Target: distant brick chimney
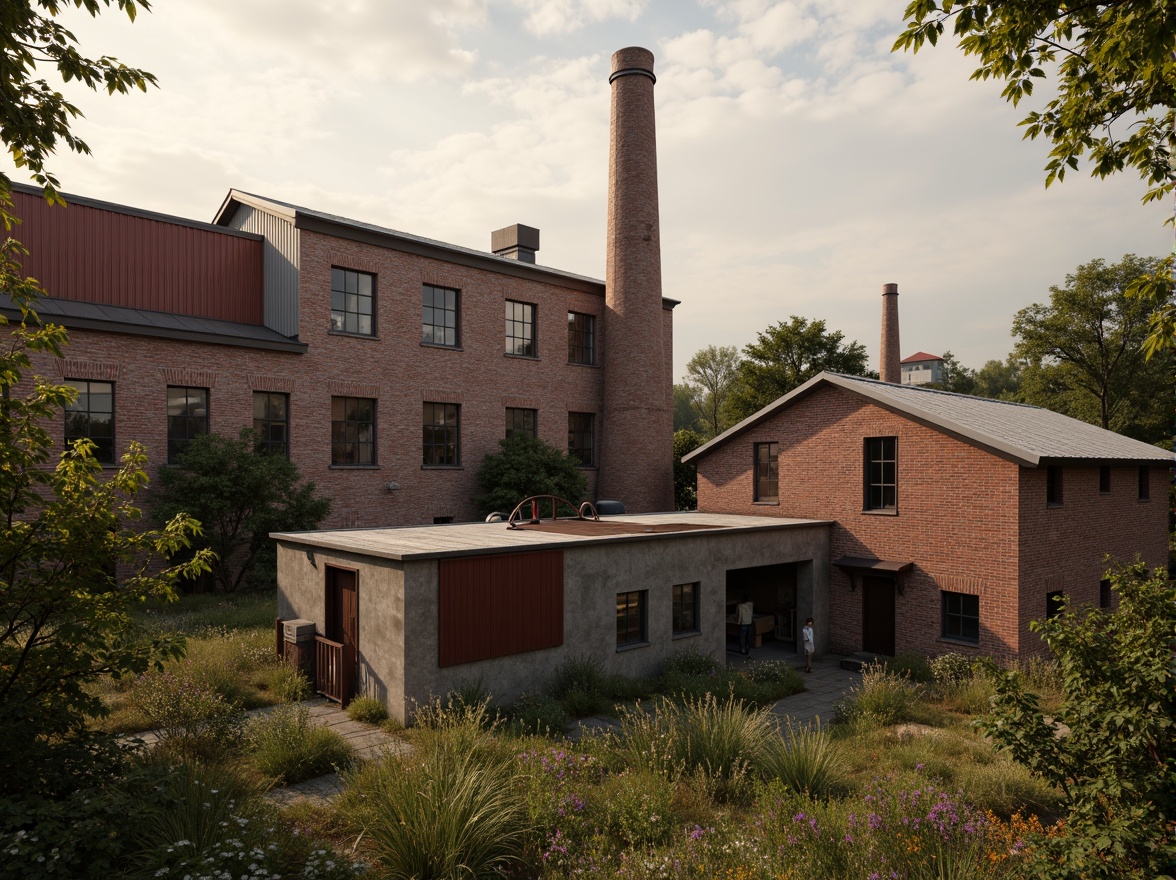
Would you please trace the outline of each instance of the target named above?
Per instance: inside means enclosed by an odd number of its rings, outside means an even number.
[[[668,369],[671,341],[665,320],[662,296],[654,98],[654,57],[648,49],[630,46],[612,55],[609,183],[606,240],[606,291],[602,366],[604,394],[598,498],[621,500],[629,513],[673,510],[672,435],[672,372]]]
[[[899,331],[898,296],[898,285],[894,283],[883,284],[882,295],[883,301],[881,332],[881,346],[879,368],[881,381],[897,384],[901,384],[901,361]]]
[[[491,236],[491,249],[494,254],[524,262],[534,264],[536,260],[535,255],[540,246],[540,233],[539,229],[520,224],[515,225],[492,231]]]

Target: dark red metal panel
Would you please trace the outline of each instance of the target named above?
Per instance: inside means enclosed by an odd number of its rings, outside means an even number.
[[[210,318],[254,325],[264,324],[263,277],[263,240],[172,221],[162,217],[120,212],[81,201],[70,202],[66,207],[48,205],[40,196],[14,190],[14,205],[21,223],[10,233],[30,251],[22,261],[26,274],[39,280],[49,296],[68,300]]]
[[[554,550],[526,553],[445,559],[439,561],[439,665],[443,667],[563,645],[563,552]]]

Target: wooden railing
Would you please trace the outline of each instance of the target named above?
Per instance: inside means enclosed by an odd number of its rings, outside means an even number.
[[[315,635],[315,687],[316,691],[346,707],[352,695],[353,684],[355,677],[355,662],[354,649],[319,635]]]

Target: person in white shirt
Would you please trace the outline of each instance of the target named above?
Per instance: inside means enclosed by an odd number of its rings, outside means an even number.
[[[812,668],[812,659],[815,652],[815,639],[813,625],[813,618],[809,617],[806,621],[805,625],[802,630],[803,651],[805,655],[806,665],[805,671],[811,674]]]
[[[754,614],[752,601],[748,595],[744,593],[741,603],[737,605],[737,622],[740,628],[740,650],[742,654],[749,655],[751,642],[751,636]]]

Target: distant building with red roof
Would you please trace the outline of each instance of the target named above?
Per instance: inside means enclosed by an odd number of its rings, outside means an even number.
[[[905,385],[919,385],[933,383],[942,384],[945,378],[944,361],[942,357],[920,351],[900,361],[901,375],[901,383]]]

